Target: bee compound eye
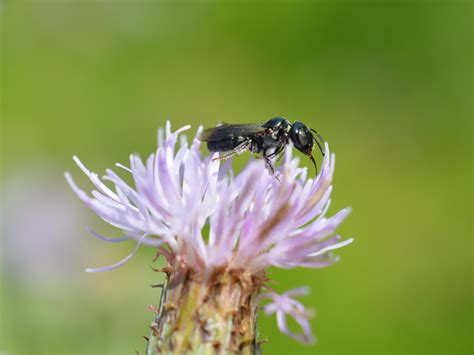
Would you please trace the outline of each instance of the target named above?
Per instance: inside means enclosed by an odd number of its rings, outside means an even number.
[[[308,130],[301,129],[298,131],[297,138],[298,140],[300,145],[303,146],[307,146],[310,142],[309,132],[306,131]]]

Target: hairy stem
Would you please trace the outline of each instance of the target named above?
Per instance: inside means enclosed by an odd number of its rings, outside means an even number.
[[[151,332],[147,348],[147,354],[169,353],[218,354],[232,353],[255,354],[260,353],[260,347],[257,341],[257,307],[256,297],[262,283],[262,279],[242,272],[238,270],[216,270],[213,275],[204,280],[188,268],[183,267],[176,269],[168,268],[168,276],[162,294],[159,308],[151,327]]]

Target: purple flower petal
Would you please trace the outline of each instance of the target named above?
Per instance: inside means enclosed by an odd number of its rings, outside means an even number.
[[[312,344],[315,340],[312,334],[309,322],[310,313],[306,311],[303,305],[299,302],[291,298],[290,296],[301,296],[309,294],[309,289],[305,287],[300,288],[291,290],[281,295],[272,292],[266,294],[261,298],[270,298],[273,302],[264,306],[264,311],[266,315],[270,315],[276,312],[277,323],[279,330],[283,333],[301,342],[308,344]],[[293,317],[300,326],[302,330],[302,333],[295,333],[290,330],[287,324],[287,316]]]
[[[137,251],[139,247],[144,240],[148,234],[144,234],[144,235],[140,237],[135,247],[131,253],[126,257],[120,261],[114,264],[108,266],[96,268],[88,268],[84,271],[92,273],[108,271],[115,269],[123,265],[129,261],[130,261]]]

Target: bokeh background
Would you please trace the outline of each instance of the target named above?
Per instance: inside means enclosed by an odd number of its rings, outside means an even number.
[[[1,311],[0,352],[8,354],[110,354],[143,352],[151,314],[145,305],[158,303],[159,291],[148,286],[162,278],[150,268],[154,250],[143,248],[128,265],[109,273],[85,274],[84,268],[111,264],[128,254],[134,245],[108,245],[87,235],[86,225],[112,237],[120,234],[99,221],[69,190],[62,173],[69,169],[82,187],[91,187],[70,159],[76,153],[92,170],[101,173],[116,162],[126,163],[131,151],[146,156],[155,150],[157,128],[170,119],[175,129],[185,124],[212,126],[217,122],[261,122],[278,115],[307,123],[323,135],[337,155],[332,212],[349,205],[354,211],[339,232],[357,238],[354,244],[339,251],[341,262],[324,270],[271,270],[279,292],[302,285],[311,285],[312,295],[301,300],[318,311],[312,325],[319,342],[312,348],[301,345],[279,333],[274,319],[260,318],[260,335],[269,339],[263,350],[269,354],[467,354],[472,353],[472,96],[473,92],[472,9],[470,1],[263,1],[28,1],[1,2],[2,174]],[[248,154],[234,160],[236,170],[243,166]]]

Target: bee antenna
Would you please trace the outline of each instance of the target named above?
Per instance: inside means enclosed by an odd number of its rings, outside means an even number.
[[[318,171],[317,164],[314,158],[310,153],[308,156],[314,165],[315,167],[316,172],[316,176],[318,175]]]
[[[324,150],[323,150],[322,146],[324,143],[324,139],[319,135],[317,131],[311,128],[310,127],[311,132],[313,132],[316,134],[311,134],[313,139],[317,144],[320,150],[322,155],[325,156]],[[319,141],[318,139],[319,137]]]

